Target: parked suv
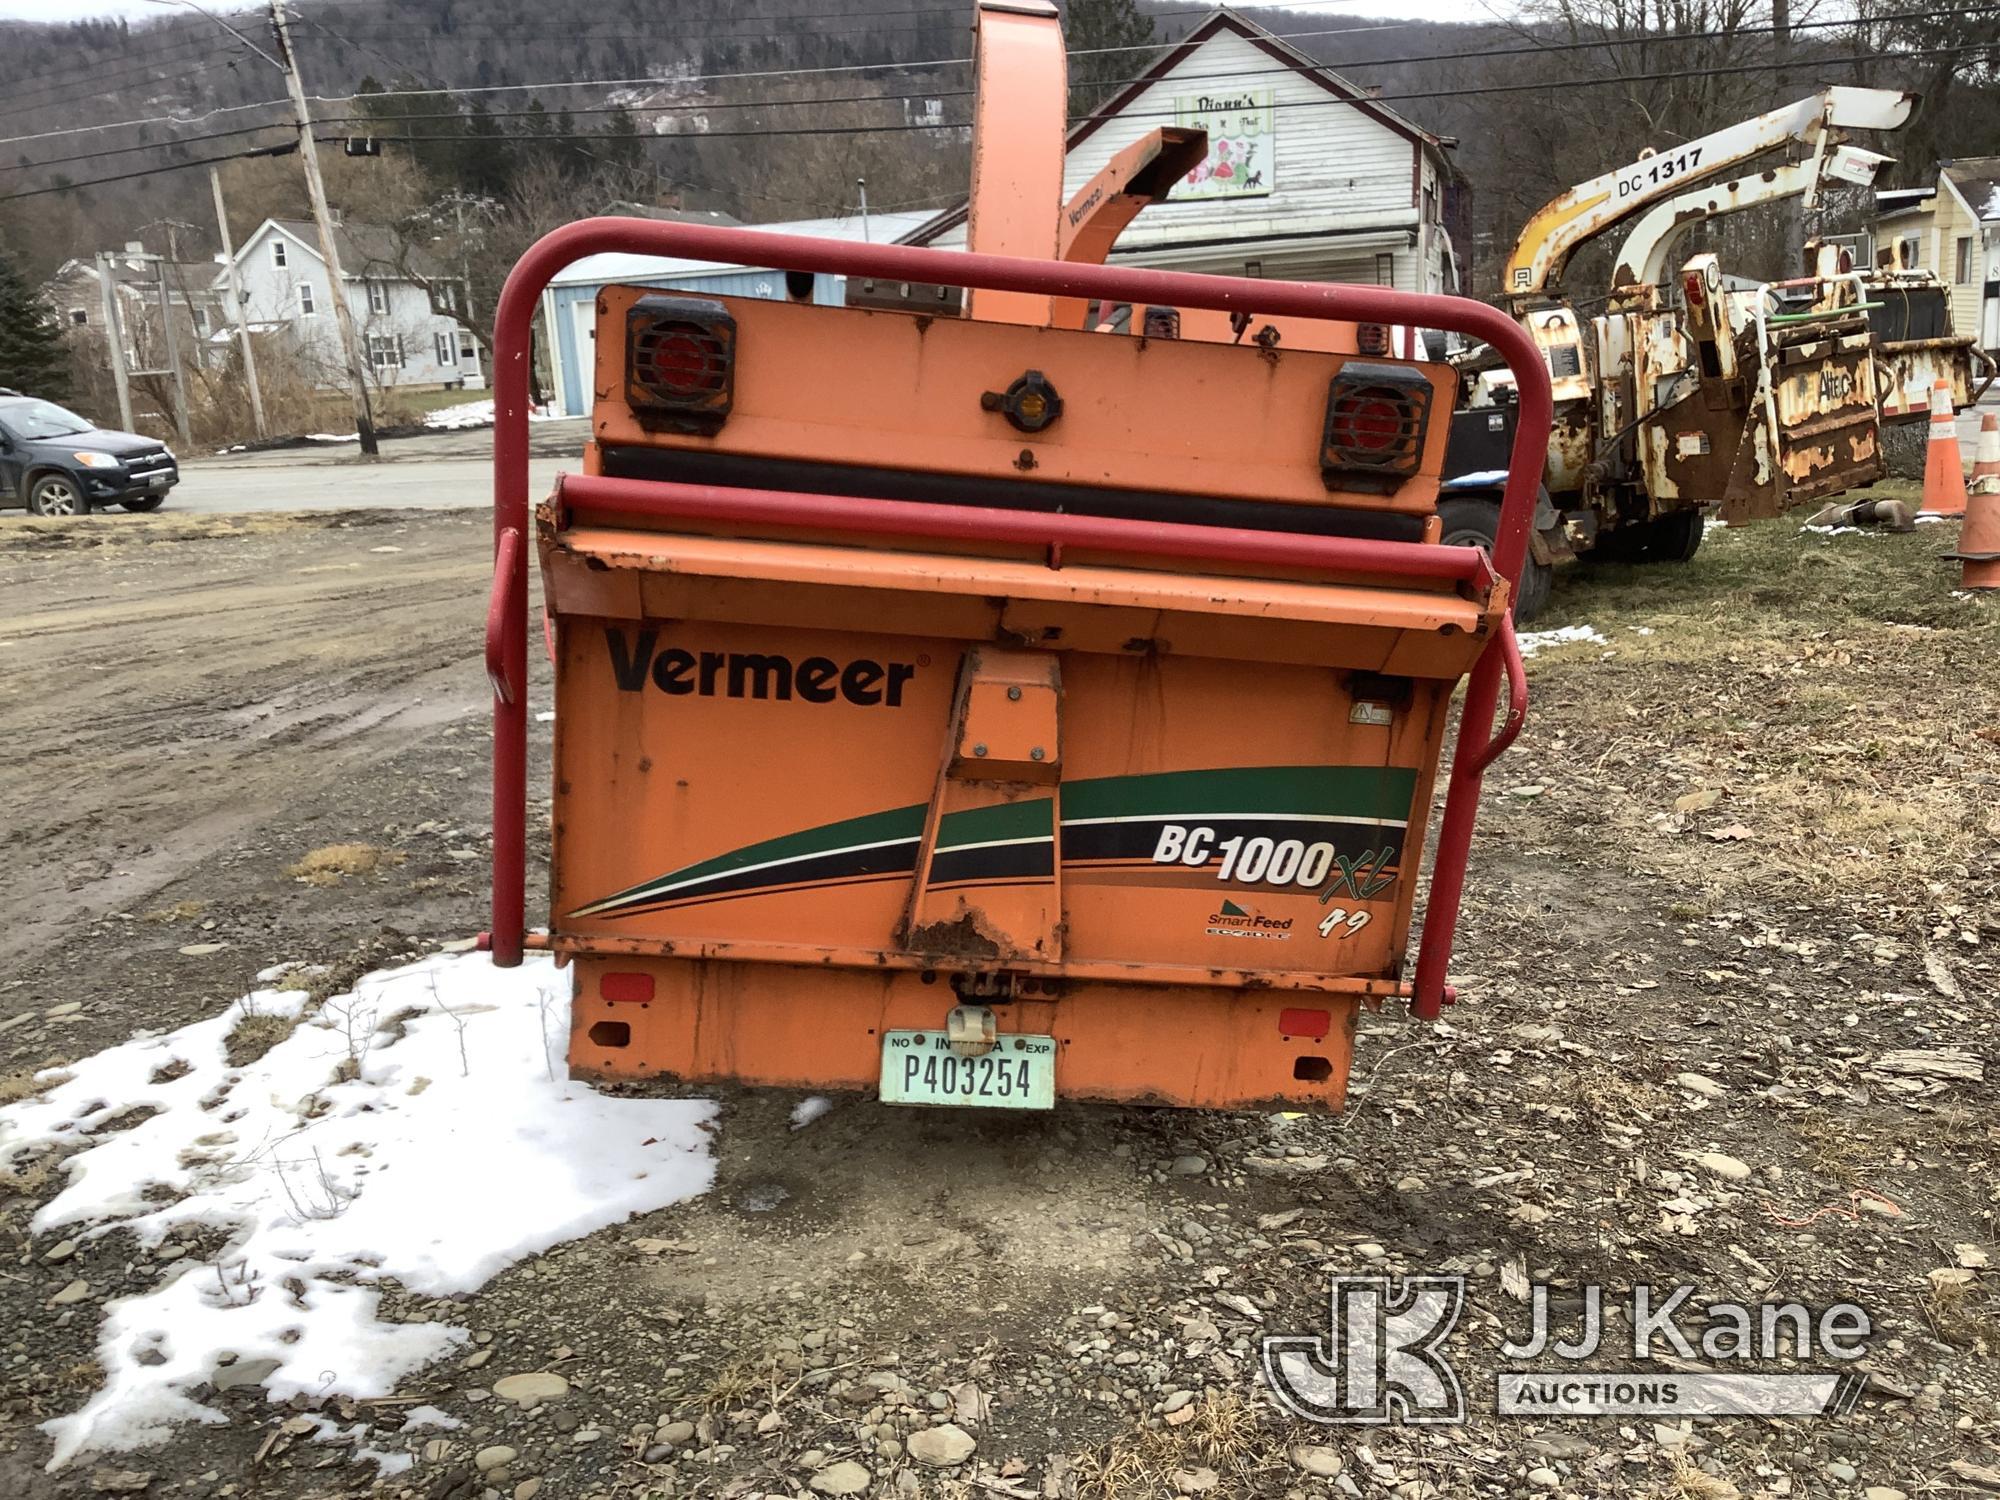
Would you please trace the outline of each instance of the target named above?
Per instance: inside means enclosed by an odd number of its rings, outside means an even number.
[[[24,506],[36,515],[58,516],[86,514],[96,505],[116,503],[129,511],[150,512],[158,509],[179,477],[175,456],[159,441],[134,434],[96,428],[87,420],[49,401],[0,391],[0,507]]]

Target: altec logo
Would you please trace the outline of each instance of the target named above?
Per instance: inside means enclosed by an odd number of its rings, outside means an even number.
[[[1247,911],[1231,900],[1221,902],[1221,910],[1208,916],[1207,934],[1214,935],[1272,940],[1289,940],[1293,918],[1275,919]]]
[[[606,641],[614,679],[619,691],[640,693],[649,679],[658,690],[671,696],[691,695],[829,704],[840,700],[858,706],[902,707],[904,689],[919,669],[913,664],[859,658],[843,663],[815,655],[798,660],[776,653],[694,651],[673,647],[658,651],[658,630],[649,626],[630,636],[621,628],[606,628]]]

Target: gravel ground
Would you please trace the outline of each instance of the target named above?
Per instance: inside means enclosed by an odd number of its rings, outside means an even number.
[[[98,1310],[214,1245],[30,1235],[55,1164],[17,1163],[0,1192],[0,1495],[552,1497],[863,1494],[962,1496],[1934,1496],[2000,1491],[1993,1271],[2000,1178],[1993,1082],[1994,856],[2000,841],[2000,613],[1949,596],[1944,535],[1803,537],[1778,524],[1714,537],[1686,569],[1599,568],[1563,580],[1548,625],[1589,624],[1604,638],[1540,654],[1528,733],[1491,779],[1455,980],[1468,998],[1432,1028],[1391,1012],[1364,1018],[1350,1112],[1338,1119],[1070,1107],[1026,1117],[895,1111],[854,1096],[795,1131],[793,1093],[725,1095],[713,1192],[515,1266],[470,1298],[433,1302],[391,1290],[383,1316],[465,1326],[474,1342],[385,1401],[268,1403],[248,1371],[217,1367],[210,1401],[229,1422],[49,1475],[38,1422],[94,1390]],[[33,1074],[131,1034],[212,1014],[278,961],[334,964],[328,985],[481,927],[488,840],[479,623],[486,523],[474,513],[361,517],[124,518],[0,527],[0,729],[15,752],[0,773],[0,827],[21,893],[0,943],[0,1098],[34,1088]],[[1531,1281],[1572,1321],[1584,1286],[1695,1285],[1695,1300],[1857,1301],[1874,1318],[1857,1409],[1832,1419],[1503,1419],[1491,1413],[1502,1338],[1525,1331]],[[1463,1426],[1316,1427],[1285,1414],[1258,1376],[1259,1337],[1325,1329],[1328,1274],[1463,1274],[1469,1299],[1451,1347],[1472,1411]],[[386,1480],[356,1447],[415,1458]],[[460,1425],[411,1423],[428,1406]]]

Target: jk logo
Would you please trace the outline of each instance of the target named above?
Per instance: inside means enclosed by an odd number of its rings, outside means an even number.
[[[1465,1300],[1463,1276],[1413,1276],[1396,1283],[1386,1277],[1335,1277],[1331,1281],[1329,1330],[1326,1335],[1269,1335],[1262,1340],[1262,1367],[1266,1380],[1285,1407],[1304,1419],[1323,1424],[1452,1424],[1464,1421],[1465,1405],[1460,1379],[1439,1348],[1454,1329]]]

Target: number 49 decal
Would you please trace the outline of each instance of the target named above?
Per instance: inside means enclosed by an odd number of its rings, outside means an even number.
[[[1324,938],[1344,938],[1358,933],[1370,923],[1371,915],[1368,911],[1361,909],[1350,910],[1342,907],[1332,907],[1318,924],[1319,934]]]

